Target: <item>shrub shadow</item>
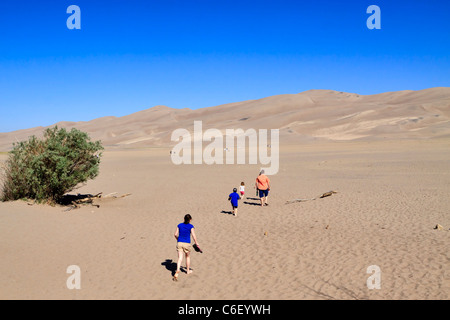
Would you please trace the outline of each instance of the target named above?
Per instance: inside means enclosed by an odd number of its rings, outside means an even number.
[[[64,206],[68,206],[72,204],[73,201],[83,200],[84,199],[91,198],[95,197],[95,195],[89,194],[79,194],[75,195],[71,194],[67,194],[63,196],[57,201],[57,204]]]

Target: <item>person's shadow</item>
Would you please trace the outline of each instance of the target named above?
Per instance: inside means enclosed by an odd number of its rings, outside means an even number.
[[[260,206],[262,204],[254,202],[249,202],[245,201],[244,204],[256,206]]]
[[[248,205],[259,206],[260,206],[260,201],[259,203],[260,199],[259,198],[247,197],[246,200],[256,200],[259,202],[254,202],[244,201],[243,203]]]
[[[258,202],[254,202],[244,201],[243,203],[248,205],[259,206],[261,205],[259,201],[260,199],[251,198],[247,198],[247,199],[258,200]]]
[[[174,276],[177,268],[177,263],[173,262],[173,260],[171,259],[166,259],[165,261],[160,264],[164,266],[165,266],[168,271],[171,271],[171,275]]]
[[[232,211],[228,211],[222,210],[221,213],[231,215],[232,213]]]

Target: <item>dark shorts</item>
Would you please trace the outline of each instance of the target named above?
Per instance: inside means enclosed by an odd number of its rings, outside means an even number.
[[[259,196],[260,198],[267,197],[269,193],[269,190],[259,190]]]
[[[238,208],[238,204],[237,203],[235,204],[231,203],[233,209]]]

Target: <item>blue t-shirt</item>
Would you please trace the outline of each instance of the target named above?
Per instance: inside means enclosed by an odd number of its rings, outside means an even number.
[[[231,201],[231,203],[234,207],[238,207],[238,201],[240,198],[239,194],[235,192],[234,192],[230,194],[229,197]]]
[[[179,231],[178,242],[189,243],[191,243],[191,229],[193,229],[195,227],[191,224],[180,223],[178,226]]]

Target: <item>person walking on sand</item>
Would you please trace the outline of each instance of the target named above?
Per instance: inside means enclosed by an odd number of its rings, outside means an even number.
[[[241,182],[240,189],[240,197],[243,199],[245,195],[245,183],[243,182]]]
[[[184,222],[179,224],[178,225],[174,235],[177,241],[177,250],[178,254],[177,269],[174,275],[173,280],[177,282],[183,258],[183,252],[186,258],[186,272],[188,275],[193,272],[190,268],[190,253],[192,249],[191,242],[191,235],[196,245],[199,246],[195,233],[194,226],[190,223],[192,219],[191,214],[186,214],[184,217]]]
[[[255,186],[258,191],[259,189],[259,195],[261,203],[261,207],[266,206],[268,206],[268,196],[270,189],[270,181],[268,177],[264,174],[264,170],[261,170],[259,175],[256,179],[256,181]]]
[[[235,187],[233,190],[233,193],[230,194],[228,199],[231,203],[232,208],[233,216],[237,216],[238,202],[241,198],[239,194],[238,195],[237,190]]]

